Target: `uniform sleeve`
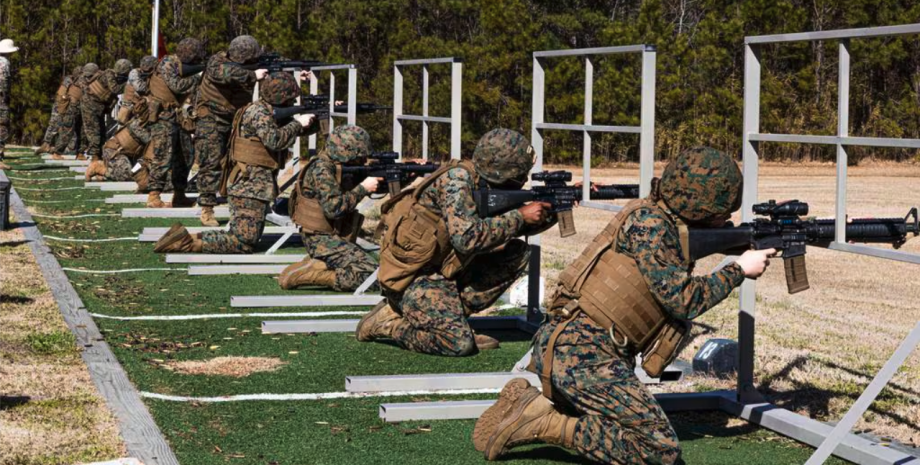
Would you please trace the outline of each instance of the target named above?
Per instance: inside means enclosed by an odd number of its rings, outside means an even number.
[[[258,111],[254,118],[253,124],[256,134],[262,142],[265,147],[272,151],[284,150],[293,146],[297,138],[300,134],[302,126],[297,121],[293,121],[279,128],[269,112],[264,111]]]
[[[200,81],[200,74],[189,76],[184,78],[180,76],[178,63],[172,60],[165,60],[159,64],[160,74],[166,83],[168,88],[175,94],[187,94],[193,91]]]
[[[218,84],[253,84],[256,80],[256,76],[254,71],[247,70],[235,63],[213,58],[209,61],[206,71],[209,79]]]
[[[359,202],[367,195],[367,191],[360,184],[350,191],[342,192],[340,184],[336,181],[334,165],[320,161],[311,166],[312,189],[316,194],[325,216],[332,219],[339,218],[355,210]]]
[[[682,265],[681,252],[676,230],[669,222],[658,214],[648,209],[640,209],[633,213],[623,226],[619,241],[620,250],[634,258],[654,297],[672,317],[687,320],[692,320],[710,309],[729,296],[733,289],[743,283],[744,277],[741,267],[734,263],[717,272],[704,276],[691,276],[688,268]]]
[[[141,73],[136,68],[129,73],[128,82],[135,90],[137,94],[145,95],[149,93],[149,87],[147,79],[142,78]]]
[[[486,218],[479,218],[472,193],[473,180],[466,170],[456,169],[447,173],[431,187],[439,190],[440,205],[443,218],[446,222],[452,245],[458,253],[467,254],[491,249],[507,242],[520,234],[524,225],[523,217],[516,209],[498,216]]]
[[[104,77],[106,82],[106,86],[111,90],[113,94],[117,95],[123,93],[126,82],[118,82],[117,77],[115,73],[111,71],[104,72]]]

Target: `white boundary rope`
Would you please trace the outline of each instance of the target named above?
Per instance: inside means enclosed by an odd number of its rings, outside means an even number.
[[[79,273],[94,274],[115,274],[136,272],[157,271],[187,271],[187,268],[144,268],[134,269],[112,270],[88,270],[72,268],[63,268],[61,270]]]
[[[207,319],[240,318],[244,318],[251,317],[255,318],[276,317],[317,317],[340,316],[354,316],[365,315],[367,312],[355,311],[328,311],[326,312],[267,313],[239,313],[217,314],[180,315],[142,316],[115,316],[93,313],[89,314],[95,318],[116,320],[123,321],[177,321]]]
[[[14,189],[18,191],[59,191],[70,190],[87,189],[83,186],[77,186],[73,187],[51,188],[29,188],[15,187]],[[28,202],[29,201],[23,198],[24,202]]]
[[[70,199],[68,200],[27,200],[30,205],[34,203],[39,204],[64,203],[79,201],[80,202],[104,202],[106,199]]]
[[[76,219],[94,217],[112,217],[117,216],[120,218],[121,214],[88,214],[68,216],[63,216],[47,215],[32,213],[31,215],[32,217],[52,219]]]
[[[89,239],[67,238],[45,235],[44,238],[49,240],[71,242],[102,242],[125,241],[136,241],[138,236],[126,237],[113,238],[95,239]]]
[[[211,403],[249,401],[294,401],[340,399],[380,397],[391,397],[429,395],[453,395],[492,394],[499,393],[501,389],[491,388],[478,389],[394,391],[370,392],[339,392],[317,393],[283,394],[270,394],[266,393],[211,397],[198,397],[167,395],[140,391],[141,397],[160,400],[179,402],[202,402]]]
[[[11,180],[24,181],[36,181],[34,182],[43,181],[47,181],[68,180],[75,180],[75,177],[66,177],[44,178],[23,178],[19,177],[7,176],[7,178]]]

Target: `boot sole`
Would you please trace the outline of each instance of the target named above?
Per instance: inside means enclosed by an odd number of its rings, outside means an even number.
[[[170,246],[182,238],[186,234],[188,234],[184,226],[175,223],[160,240],[156,244],[154,250],[155,253],[162,253]]]
[[[476,450],[480,452],[485,451],[491,437],[495,432],[507,412],[527,389],[532,386],[525,378],[515,378],[508,382],[503,388],[497,401],[479,417],[475,425],[473,433],[473,443]]]
[[[386,301],[380,303],[373,309],[365,315],[360,319],[355,332],[356,339],[361,342],[370,342],[374,340],[374,337],[361,337],[360,334],[362,328],[368,320],[372,319],[375,315],[383,310],[387,304]]]
[[[511,427],[520,420],[524,415],[526,409],[533,401],[537,397],[543,395],[537,389],[525,391],[519,398],[519,402],[510,416],[502,420],[489,440],[484,453],[486,460],[493,461],[508,451],[505,446],[516,430]]]

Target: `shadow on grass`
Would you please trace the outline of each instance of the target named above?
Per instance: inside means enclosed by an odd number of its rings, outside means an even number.
[[[31,241],[23,240],[15,240],[17,241],[0,242],[0,248],[14,248],[19,246],[27,244]]]
[[[4,295],[0,294],[0,302],[14,304],[29,304],[35,301],[34,299],[29,297],[23,296],[14,296]]]
[[[31,396],[0,396],[0,411],[8,410],[26,404],[31,401]]]

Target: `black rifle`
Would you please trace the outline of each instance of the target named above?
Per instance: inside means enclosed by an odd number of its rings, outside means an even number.
[[[312,114],[321,119],[329,117],[330,111],[328,97],[324,96],[310,96],[307,101],[302,100],[300,105],[285,107],[273,107],[273,118],[277,121],[288,119],[299,114]],[[384,110],[390,110],[392,107],[381,106],[370,103],[356,103],[356,114],[367,114]],[[347,105],[336,105],[333,110],[337,113],[347,113],[348,109]],[[311,97],[326,97],[325,101]]]
[[[259,57],[257,62],[244,64],[228,62],[248,70],[254,71],[260,69],[265,69],[270,72],[300,70],[309,70],[317,66],[321,66],[327,64],[322,62],[314,60],[287,60],[282,58],[277,54],[267,54]],[[183,63],[180,68],[180,77],[186,77],[205,71],[208,63],[196,64],[187,64]]]
[[[810,211],[807,203],[795,200],[779,203],[771,199],[769,202],[754,205],[753,212],[766,218],[755,218],[753,222],[719,228],[689,228],[690,258],[695,260],[717,253],[736,255],[750,249],[761,250],[773,248],[782,252],[789,294],[806,291],[809,287],[805,262],[806,245],[827,246],[835,239],[835,219],[802,218]],[[904,218],[883,218],[853,219],[846,224],[846,241],[866,243],[888,243],[897,248],[906,242],[908,234],[920,235],[920,225],[917,208],[912,208]]]
[[[545,202],[551,204],[550,211],[557,214],[559,220],[560,236],[567,237],[575,234],[576,230],[572,210],[576,202],[582,201],[583,188],[565,185],[572,179],[572,173],[565,171],[534,173],[531,177],[533,181],[544,182],[543,186],[534,186],[529,190],[478,189],[474,191],[474,199],[480,217],[485,218],[501,214],[512,209],[518,208],[530,202]],[[591,196],[592,200],[634,199],[639,197],[639,185],[593,185]]]
[[[342,166],[343,181],[347,177],[352,185],[356,185],[368,177],[384,178],[388,186],[388,191],[391,197],[399,193],[404,185],[422,175],[432,173],[439,168],[439,164],[429,163],[403,163],[395,161],[399,158],[398,152],[375,152],[369,156],[369,163],[361,166]]]

